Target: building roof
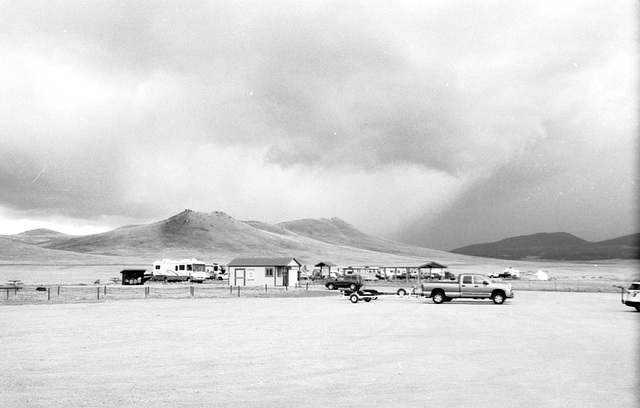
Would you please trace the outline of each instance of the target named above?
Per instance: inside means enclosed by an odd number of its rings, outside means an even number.
[[[315,267],[320,267],[327,266],[332,267],[336,266],[336,264],[329,262],[321,262],[317,264],[316,263]]]
[[[284,257],[282,258],[236,258],[229,263],[228,266],[288,266],[293,260],[300,266],[302,265],[295,258],[291,257]]]

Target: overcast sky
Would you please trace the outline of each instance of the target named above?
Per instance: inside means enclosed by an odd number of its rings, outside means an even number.
[[[78,235],[165,219],[187,208],[201,212],[223,211],[237,219],[274,223],[304,218],[338,217],[371,234],[440,250],[540,232],[568,232],[593,242],[638,232],[637,216],[637,19],[637,1],[332,1],[13,1],[0,4],[0,235],[43,227]]]

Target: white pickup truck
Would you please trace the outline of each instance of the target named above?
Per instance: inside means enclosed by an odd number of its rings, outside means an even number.
[[[502,304],[508,298],[514,297],[511,284],[498,283],[492,282],[483,276],[474,274],[460,274],[456,280],[436,280],[422,283],[422,296],[432,298],[433,302],[437,304],[450,301],[455,298],[486,299],[491,299],[496,304]]]

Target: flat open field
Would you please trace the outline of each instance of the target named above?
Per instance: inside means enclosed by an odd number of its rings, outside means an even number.
[[[478,273],[487,275],[493,272],[501,271],[510,266],[519,269],[522,273],[522,280],[536,279],[532,276],[539,268],[547,272],[552,280],[569,281],[575,281],[580,280],[594,282],[628,282],[640,278],[640,260],[611,260],[595,262],[577,262],[555,261],[520,262],[501,261],[482,258],[476,258],[474,263],[461,263],[452,265],[447,269],[456,274],[465,273]],[[110,278],[121,278],[121,269],[147,269],[151,272],[151,264],[141,261],[136,263],[99,265],[93,264],[74,264],[68,263],[48,264],[42,261],[31,263],[16,264],[4,263],[0,259],[0,284],[17,279],[28,285],[72,285],[83,284],[90,285],[98,279],[102,284],[110,282]]]
[[[238,407],[417,407],[436,406],[459,407],[637,407],[638,328],[640,313],[621,304],[616,293],[516,292],[516,298],[498,306],[488,301],[456,301],[440,305],[413,298],[386,297],[373,302],[353,304],[338,295],[328,297],[266,298],[233,297],[219,298],[150,299],[0,306],[0,402],[7,407],[66,407],[89,406],[150,407],[201,406]]]

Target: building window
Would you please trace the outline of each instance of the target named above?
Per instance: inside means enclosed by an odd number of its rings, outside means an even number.
[[[272,267],[266,267],[265,270],[265,277],[273,277],[274,275],[274,268]]]
[[[282,274],[283,268],[279,267],[277,269],[277,277],[282,277]]]

